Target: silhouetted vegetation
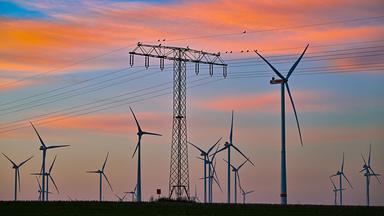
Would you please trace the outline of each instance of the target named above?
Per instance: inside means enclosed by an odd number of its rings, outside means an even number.
[[[262,204],[250,204],[244,205],[240,204],[236,205],[220,204],[209,204],[163,201],[161,202],[141,203],[119,202],[105,202],[101,203],[97,202],[44,202],[0,202],[0,209],[1,215],[26,215],[30,216],[37,215],[69,216],[74,215],[78,215],[85,216],[90,215],[94,216],[119,215],[193,215],[221,215],[219,216],[234,215],[238,216],[247,215],[261,215],[265,216],[284,215],[284,216],[291,215],[298,216],[321,215],[329,216],[336,215],[340,216],[349,215],[359,215],[380,216],[384,215],[384,207],[373,207],[347,206],[343,207],[325,206],[297,205],[290,205],[286,206]]]

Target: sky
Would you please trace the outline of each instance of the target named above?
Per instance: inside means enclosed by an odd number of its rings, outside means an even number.
[[[51,0],[11,1],[0,0],[0,141],[0,150],[18,163],[33,155],[33,159],[21,168],[21,186],[20,199],[32,200],[37,198],[37,182],[30,173],[39,171],[41,160],[38,140],[28,122],[33,121],[47,144],[69,144],[71,147],[49,151],[47,158],[48,166],[57,154],[53,175],[61,193],[49,196],[53,200],[65,200],[69,199],[98,200],[98,177],[85,172],[101,168],[105,156],[109,151],[106,173],[112,184],[114,193],[104,186],[105,200],[116,200],[114,194],[132,190],[135,186],[137,161],[132,156],[137,139],[135,125],[128,106],[132,107],[145,130],[161,133],[163,137],[144,137],[142,144],[142,162],[143,200],[149,200],[159,187],[167,197],[169,172],[172,125],[172,62],[166,61],[165,70],[160,72],[158,59],[150,59],[150,67],[145,70],[142,58],[136,56],[134,67],[129,66],[129,52],[135,48],[138,42],[191,48],[219,54],[228,66],[228,75],[224,80],[221,67],[215,67],[213,77],[209,76],[208,67],[201,64],[199,75],[195,74],[194,64],[187,64],[187,118],[188,140],[207,149],[221,137],[228,141],[231,111],[234,110],[234,142],[256,165],[246,164],[240,171],[242,188],[255,191],[246,198],[249,203],[280,203],[280,87],[268,84],[274,72],[255,54],[255,49],[285,75],[309,43],[308,50],[292,75],[289,82],[302,130],[304,145],[301,146],[292,109],[287,96],[287,166],[288,202],[304,204],[333,204],[332,185],[328,178],[340,168],[343,152],[345,156],[345,172],[353,187],[345,186],[344,203],[350,205],[365,205],[364,176],[359,172],[363,167],[362,153],[366,158],[371,144],[372,148],[372,168],[378,173],[384,174],[384,130],[383,69],[384,3],[380,1],[329,0],[321,1],[235,1],[223,0],[201,1],[173,1],[78,0],[60,1]],[[203,164],[197,158],[199,152],[188,146],[191,195],[196,185],[199,198],[203,200],[202,180]],[[0,200],[10,200],[13,196],[13,171],[9,162],[3,157],[0,161]],[[371,201],[373,205],[384,206],[384,185],[373,179],[371,186]],[[226,188],[226,166],[223,153],[218,155],[217,168],[221,186]],[[226,202],[226,190],[222,192],[215,186],[214,202]],[[234,152],[232,162],[239,165],[244,159]]]

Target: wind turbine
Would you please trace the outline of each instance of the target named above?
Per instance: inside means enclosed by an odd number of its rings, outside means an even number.
[[[334,204],[336,207],[337,203],[337,192],[342,190],[346,190],[343,188],[338,189],[333,181],[331,177],[329,178],[333,186],[334,198]]]
[[[243,187],[240,187],[241,193],[243,197],[243,204],[247,203],[246,202],[246,197],[249,193],[250,194],[254,192],[254,190],[249,191],[245,191],[241,188]]]
[[[141,202],[142,201],[141,190],[141,140],[143,135],[147,135],[162,136],[162,135],[156,133],[148,132],[142,130],[134,113],[131,107],[130,108],[138,129],[137,136],[138,134],[138,142],[135,148],[135,150],[132,157],[138,152],[138,159],[137,178],[137,183],[136,198],[137,202]]]
[[[132,196],[132,202],[134,202],[136,191],[136,187],[137,189],[136,185],[133,191],[123,192],[126,194],[131,194]]]
[[[111,185],[107,177],[104,172],[104,171],[107,161],[109,154],[109,153],[108,151],[106,158],[102,167],[101,170],[91,171],[87,171],[87,173],[95,173],[99,174],[100,183],[99,188],[99,200],[101,203],[102,199],[102,181],[103,177],[104,177],[108,184],[112,192],[113,192],[112,186]]]
[[[208,202],[207,201],[207,184],[206,186],[207,178],[207,161],[209,161],[209,155],[210,153],[216,145],[220,142],[222,138],[220,138],[215,144],[208,149],[208,151],[205,151],[200,148],[194,144],[190,142],[187,142],[191,145],[197,149],[202,154],[199,154],[203,157],[204,169],[204,178],[203,176],[204,184],[204,203]]]
[[[225,142],[224,147],[218,151],[216,153],[220,152],[226,149],[227,149],[228,158],[227,159],[228,163],[227,170],[227,202],[230,203],[230,185],[231,177],[230,179],[231,167],[230,165],[231,161],[231,148],[233,148],[238,152],[254,166],[253,162],[246,156],[234,145],[233,140],[233,121],[234,111],[232,111],[231,126],[230,131],[229,142]]]
[[[240,180],[239,171],[243,165],[247,162],[247,160],[242,163],[242,164],[237,167],[236,167],[231,164],[230,165],[232,168],[233,173],[234,171],[234,202],[236,205],[237,201],[237,181],[238,179],[240,185]],[[228,164],[229,162],[228,161],[224,159],[224,161]]]
[[[343,189],[342,188],[342,178],[344,177],[345,179],[348,183],[352,189],[353,189],[353,188],[350,182],[346,176],[345,177],[344,170],[344,152],[343,155],[342,161],[341,168],[336,174],[329,176],[332,177],[339,176],[339,189],[342,189],[338,191],[340,191],[340,203],[341,207],[343,205],[342,194]]]
[[[282,205],[287,205],[287,193],[286,172],[286,137],[285,132],[286,134],[285,123],[285,88],[286,88],[292,105],[297,125],[300,138],[300,142],[303,147],[303,142],[300,128],[296,110],[295,106],[290,90],[288,83],[289,78],[292,74],[295,69],[305,53],[309,45],[308,44],[301,55],[296,61],[290,69],[288,73],[285,77],[274,67],[262,56],[255,50],[255,53],[261,57],[270,67],[280,79],[276,80],[273,76],[270,84],[281,84],[281,192],[280,196]]]
[[[56,160],[57,156],[56,154],[54,158],[54,159],[50,167],[48,173],[47,171],[44,175],[41,173],[33,173],[30,175],[43,176],[43,178],[46,178],[46,187],[44,191],[45,191],[45,197],[46,201],[49,201],[48,197],[49,193],[49,179],[51,179],[52,183],[53,183],[55,188],[58,194],[59,192],[58,188],[57,186],[52,176],[51,177],[52,170]],[[40,187],[40,184],[39,185]]]
[[[208,162],[209,168],[208,182],[209,186],[209,202],[212,203],[213,203],[213,182],[215,182],[218,186],[221,191],[222,191],[216,171],[216,159],[214,159],[215,154]]]
[[[49,146],[45,145],[45,144],[38,132],[32,123],[31,121],[30,123],[38,137],[41,144],[39,150],[41,150],[43,154],[42,159],[42,163],[41,172],[43,177],[42,180],[42,185],[41,183],[42,189],[42,201],[46,200],[45,197],[45,179],[44,177],[46,172],[45,169],[46,154],[48,149],[58,148],[70,146],[71,145],[57,145]]]
[[[39,181],[38,177],[36,175],[36,180],[38,184],[38,195],[39,193],[38,197],[38,201],[41,201],[42,197],[42,188]],[[47,192],[50,194],[51,194],[51,192]]]
[[[371,159],[371,144],[369,150],[368,162],[367,164],[363,155],[361,155],[361,156],[364,162],[363,169],[359,172],[361,172],[365,171],[364,175],[366,179],[366,198],[367,206],[370,206],[370,193],[369,189],[370,185],[370,178],[371,176],[375,176],[380,185],[381,183],[378,177],[380,174],[375,173],[371,167],[370,165]]]
[[[10,162],[13,166],[12,167],[15,171],[15,179],[14,188],[14,201],[17,201],[17,184],[19,187],[19,191],[21,191],[20,174],[19,168],[27,162],[32,158],[34,157],[32,156],[24,161],[22,162],[18,165],[13,161],[6,155],[3,153],[2,153]]]

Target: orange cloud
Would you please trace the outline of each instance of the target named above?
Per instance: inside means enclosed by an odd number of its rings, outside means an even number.
[[[0,70],[27,73],[36,73],[67,65],[82,59],[121,47],[134,47],[137,41],[146,41],[150,43],[157,43],[157,39],[166,38],[164,43],[168,45],[187,46],[198,49],[203,48],[208,51],[223,52],[230,50],[237,51],[249,49],[268,50],[294,46],[302,47],[307,43],[330,43],[363,40],[381,39],[384,32],[383,28],[376,22],[366,22],[361,25],[355,25],[340,23],[333,25],[316,26],[305,28],[289,28],[293,26],[307,25],[313,23],[323,23],[341,20],[340,16],[353,18],[382,15],[374,9],[382,7],[380,1],[365,2],[340,0],[336,1],[305,1],[301,0],[286,2],[278,2],[263,0],[256,3],[252,1],[240,1],[216,0],[207,2],[201,1],[183,1],[176,4],[171,3],[166,5],[131,2],[110,3],[90,1],[83,1],[79,7],[85,8],[81,13],[73,9],[74,4],[53,4],[46,2],[33,1],[20,3],[43,11],[49,15],[52,19],[40,20],[29,20],[0,18],[0,40],[4,42],[0,44]],[[127,56],[129,49],[118,51],[118,56],[114,61],[109,58],[100,58],[90,62],[84,62],[64,72],[84,70],[90,70],[111,67],[117,64],[127,64]],[[237,32],[235,35],[215,37],[198,37],[206,35],[217,35]],[[282,50],[277,53],[296,53],[296,50]],[[268,31],[272,29],[288,28],[276,31]],[[247,30],[248,34],[241,34],[242,30]],[[55,71],[56,74],[64,71]],[[310,48],[309,53],[314,49]]]
[[[57,116],[45,119],[41,122],[49,122],[48,127],[52,129],[68,130],[82,130],[99,131],[111,133],[126,133],[129,131],[136,131],[137,128],[131,113],[119,113],[117,114],[106,114],[94,115],[78,116],[67,118],[67,116]],[[157,114],[153,113],[145,112],[139,112],[135,113],[138,119],[141,126],[144,130],[149,130],[152,128],[160,128],[159,125],[166,125],[167,121]]]

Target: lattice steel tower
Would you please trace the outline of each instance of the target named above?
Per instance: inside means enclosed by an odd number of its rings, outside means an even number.
[[[134,55],[140,55],[145,57],[145,67],[149,68],[149,57],[160,58],[160,69],[164,70],[164,59],[173,60],[173,121],[172,134],[171,155],[170,166],[169,189],[169,198],[175,197],[177,199],[190,199],[189,186],[189,177],[188,159],[187,136],[186,113],[186,66],[187,62],[195,63],[195,73],[199,74],[199,64],[209,64],[209,74],[213,76],[213,65],[223,66],[223,76],[226,77],[227,73],[227,64],[225,64],[220,56],[220,53],[210,53],[202,51],[199,51],[188,48],[175,47],[158,45],[151,45],[138,43],[136,48],[130,53],[130,65],[133,66],[134,62]]]

